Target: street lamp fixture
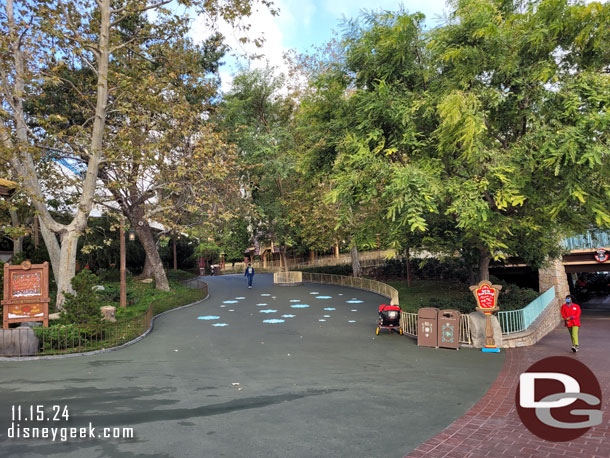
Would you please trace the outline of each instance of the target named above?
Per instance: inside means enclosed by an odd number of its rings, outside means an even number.
[[[132,229],[130,229],[129,232],[128,237],[129,241],[135,241],[136,237],[135,231]]]

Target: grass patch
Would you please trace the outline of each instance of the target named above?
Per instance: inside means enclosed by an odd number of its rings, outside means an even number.
[[[34,329],[41,342],[41,354],[50,354],[71,353],[81,351],[89,351],[116,346],[132,340],[143,333],[147,329],[146,311],[152,305],[154,315],[188,304],[201,300],[207,295],[207,289],[196,289],[185,286],[177,279],[194,278],[186,272],[176,272],[169,280],[171,291],[157,291],[152,283],[143,283],[131,278],[127,280],[127,292],[128,306],[124,309],[119,306],[120,287],[119,282],[102,282],[105,290],[97,293],[97,305],[101,306],[110,305],[116,307],[116,322],[104,322],[96,324],[53,324],[48,328],[38,327]]]
[[[176,271],[170,270],[166,272],[167,277],[169,282],[173,280],[177,282],[189,280],[199,276],[198,269],[195,271],[190,271],[178,270]]]
[[[466,285],[461,283],[437,280],[416,280],[412,282],[412,286],[408,287],[406,281],[395,280],[384,282],[398,290],[400,305],[403,311],[417,312],[418,308],[432,306],[430,302],[438,300],[439,303],[438,308],[447,308],[462,309],[469,304],[472,306],[470,311],[474,311],[476,304],[473,296]],[[450,304],[454,304],[453,308]]]
[[[129,281],[127,285],[128,299],[129,305],[124,309],[119,306],[118,302],[108,302],[103,305],[112,305],[116,307],[116,318],[119,319],[129,318],[146,312],[149,306],[153,304],[153,315],[203,299],[207,294],[206,290],[195,289],[185,286],[178,281],[171,279],[169,280],[171,291],[164,291],[156,290],[153,284],[149,283],[143,283],[136,281]],[[111,283],[107,285],[113,289],[119,287],[119,283]]]

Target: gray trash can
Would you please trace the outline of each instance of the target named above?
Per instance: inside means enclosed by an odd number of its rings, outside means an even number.
[[[438,312],[437,326],[438,346],[444,348],[450,348],[459,349],[460,316],[460,312],[456,310],[442,310]]]
[[[418,325],[417,338],[418,346],[425,346],[438,348],[437,337],[437,318],[439,310],[438,308],[424,307],[426,308],[420,308],[418,312]]]

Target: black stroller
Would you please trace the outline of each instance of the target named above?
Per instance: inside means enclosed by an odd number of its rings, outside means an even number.
[[[400,326],[400,318],[401,310],[399,306],[395,305],[390,305],[382,304],[379,308],[379,316],[378,325],[376,331],[376,335],[379,335],[381,329],[388,329],[391,334],[394,329],[401,335],[403,334],[402,328]]]

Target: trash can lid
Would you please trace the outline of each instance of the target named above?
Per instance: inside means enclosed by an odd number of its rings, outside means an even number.
[[[436,318],[439,311],[439,309],[437,308],[427,307],[423,307],[418,310],[418,316],[424,318]]]

